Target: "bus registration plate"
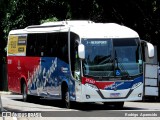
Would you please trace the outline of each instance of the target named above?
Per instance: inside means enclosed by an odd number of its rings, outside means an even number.
[[[110,93],[110,97],[121,97],[121,94],[119,93]]]

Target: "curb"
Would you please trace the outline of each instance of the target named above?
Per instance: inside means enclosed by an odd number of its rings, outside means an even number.
[[[0,95],[9,95],[13,93],[5,91],[0,91]]]

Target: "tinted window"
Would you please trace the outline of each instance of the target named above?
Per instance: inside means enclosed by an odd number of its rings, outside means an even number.
[[[27,45],[26,56],[36,56],[36,47],[37,35],[35,34],[28,34],[27,41]]]
[[[51,57],[57,57],[58,43],[58,33],[48,33],[47,36],[47,45],[46,52],[46,56]]]
[[[136,41],[138,40],[136,39],[122,39],[124,40],[120,39],[114,39],[113,42],[114,46],[137,46]]]
[[[70,51],[71,63],[71,67],[72,75],[73,75],[75,79],[80,80],[80,62],[78,56],[78,48],[79,36],[73,33],[70,33],[70,38],[71,36],[70,41]]]
[[[37,34],[36,47],[36,55],[39,56],[46,56],[47,54],[46,55],[47,50],[46,52],[47,46],[47,42],[46,44],[47,40],[47,34],[43,33],[41,34]]]
[[[57,45],[58,43],[57,56],[57,57],[64,61],[68,63],[68,32],[62,32],[64,33],[59,33],[58,38]]]
[[[61,33],[44,33],[28,34],[27,43],[27,56],[31,56],[48,57],[57,57],[62,60],[68,63],[68,32],[63,32]]]

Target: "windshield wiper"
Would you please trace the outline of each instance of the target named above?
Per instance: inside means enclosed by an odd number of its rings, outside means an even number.
[[[98,64],[100,64],[100,65],[106,62],[107,63],[111,61],[112,59],[111,60],[111,55],[105,56],[106,58]]]
[[[125,70],[123,63],[119,62],[121,69],[121,71],[125,73],[126,74],[122,74],[122,79],[125,78],[130,78],[130,76],[127,70]]]
[[[123,63],[119,62],[117,56],[116,49],[115,52],[115,56],[116,66],[116,70],[115,68],[116,72],[119,71],[120,72],[121,70],[121,73],[118,73],[120,74],[115,76],[120,76],[121,75],[123,80],[123,78],[130,78],[130,76],[127,70],[125,70]],[[120,68],[119,66],[120,64]],[[124,75],[124,73],[125,73],[125,74]]]

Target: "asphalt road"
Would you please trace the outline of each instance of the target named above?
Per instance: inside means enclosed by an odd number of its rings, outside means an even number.
[[[160,118],[160,102],[150,102],[152,101],[144,102],[125,102],[124,107],[124,108],[120,110],[116,110],[116,108],[112,106],[106,106],[101,103],[91,103],[89,104],[75,103],[73,109],[69,109],[63,108],[60,101],[52,100],[46,100],[35,97],[34,97],[28,102],[23,102],[22,100],[22,96],[20,95],[1,95],[1,101],[2,103],[0,107],[3,108],[3,111],[10,112],[15,115],[13,119],[12,117],[11,119],[17,120],[28,120],[36,119],[40,120],[45,117],[47,117],[47,119],[51,119],[53,117],[59,119],[64,119],[66,120],[66,116],[68,119],[71,118],[82,119],[83,117],[87,117],[87,119],[92,119],[90,118],[97,119],[105,119],[106,117],[112,119],[120,119],[126,118],[127,120],[130,119],[137,117],[142,118],[139,120],[143,120],[144,116],[146,120],[148,117],[148,120],[151,120],[151,118],[157,120]],[[29,117],[29,119],[27,115],[31,116]],[[10,118],[8,118],[4,119],[6,120]],[[18,116],[23,116],[23,119],[22,117]]]

